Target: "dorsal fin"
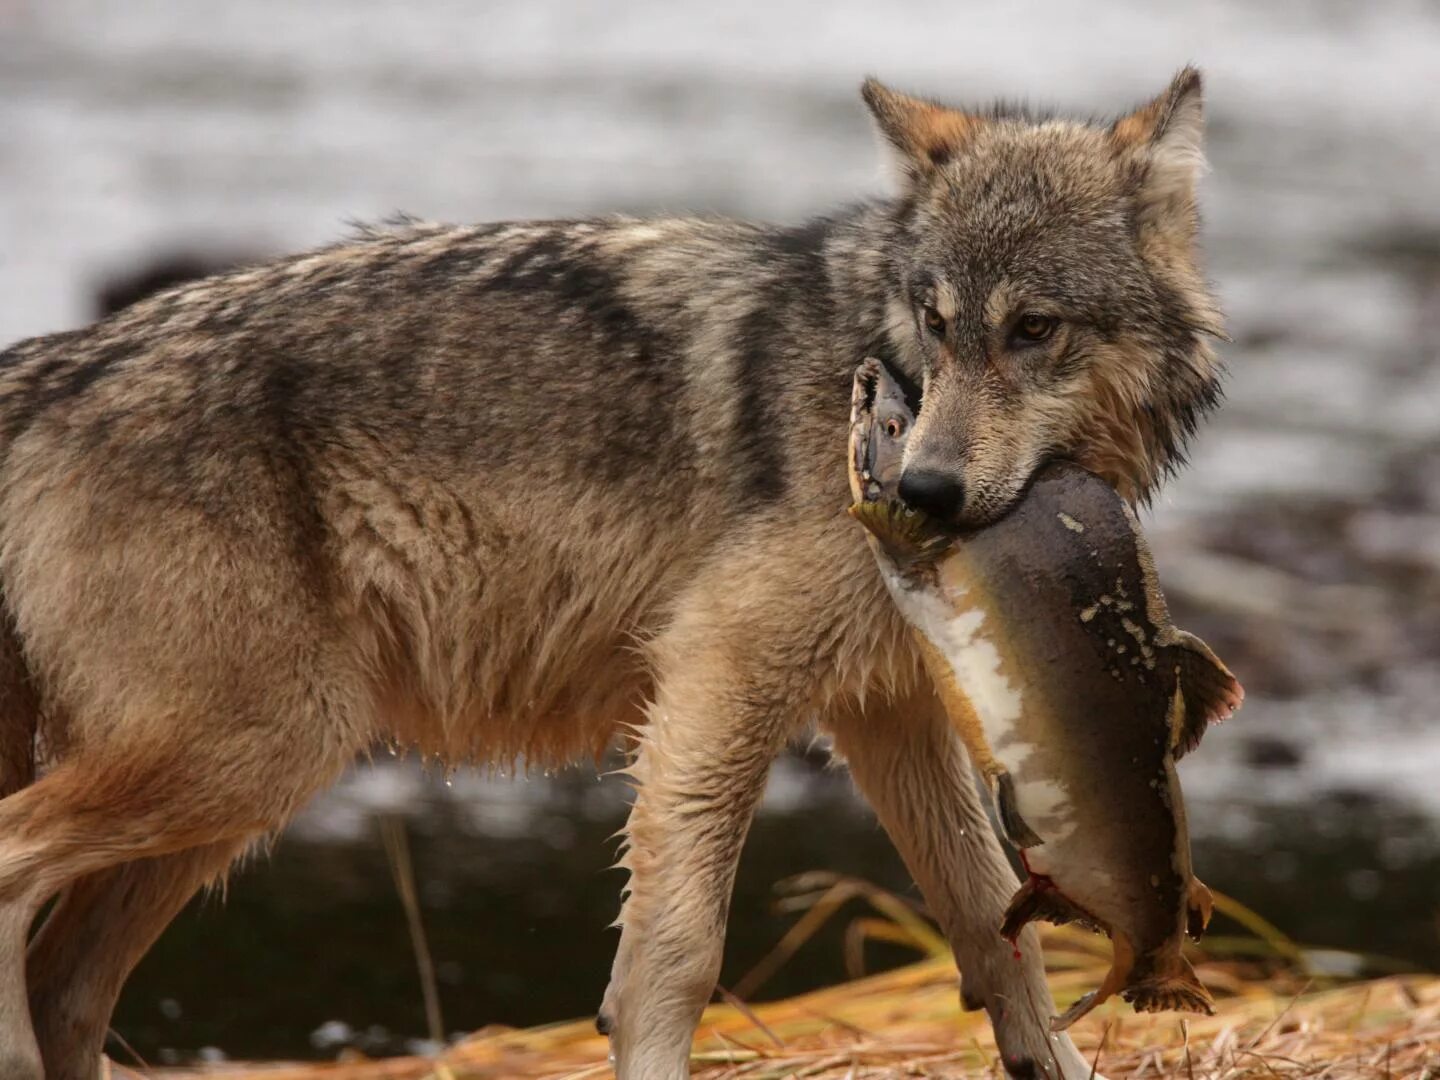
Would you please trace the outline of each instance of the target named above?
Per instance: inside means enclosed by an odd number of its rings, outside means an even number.
[[[1243,703],[1244,691],[1237,679],[1204,642],[1193,634],[1177,630],[1165,646],[1164,662],[1174,668],[1176,675],[1176,704],[1172,717],[1172,749],[1177,760],[1198,745],[1209,723],[1226,719]]]

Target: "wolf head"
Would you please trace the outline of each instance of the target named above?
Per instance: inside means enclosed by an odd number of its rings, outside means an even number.
[[[1200,414],[1218,401],[1219,366],[1209,342],[1224,331],[1198,262],[1195,185],[1203,166],[1201,75],[1187,67],[1156,100],[1109,124],[1034,117],[1003,108],[979,115],[904,95],[869,80],[862,93],[898,165],[901,187],[893,245],[887,256],[887,331],[904,366],[920,379],[924,403],[906,449],[900,493],[919,508],[962,525],[981,525],[1006,510],[1039,464],[1049,456],[1066,456],[1109,480],[1130,501],[1144,500],[1163,476],[1183,461],[1184,445]]]

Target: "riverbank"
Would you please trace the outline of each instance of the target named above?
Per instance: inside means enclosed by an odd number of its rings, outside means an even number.
[[[1103,1076],[1235,1080],[1323,1076],[1331,1080],[1430,1080],[1440,1076],[1440,977],[1408,973],[1344,981],[1338,972],[1379,971],[1384,961],[1297,946],[1250,910],[1217,895],[1217,920],[1204,949],[1191,949],[1192,961],[1216,1000],[1216,1015],[1140,1014],[1115,999],[1073,1027],[1075,1042]],[[859,958],[867,941],[886,941],[921,950],[927,958],[899,968],[786,999],[749,1006],[725,989],[701,1020],[691,1061],[695,1080],[780,1080],[791,1077],[830,1080],[891,1077],[976,1078],[1004,1075],[985,1014],[960,1010],[954,962],[933,929],[898,897],[853,880],[809,875],[794,882],[803,913],[769,957],[737,984],[757,985],[791,958],[806,938],[851,900],[871,909],[848,925],[848,952]],[[524,1029],[486,1027],[434,1055],[366,1061],[357,1055],[328,1064],[229,1064],[141,1073],[158,1080],[207,1077],[235,1080],[597,1080],[610,1075],[606,1042],[588,1018]],[[1070,928],[1045,928],[1043,935],[1052,991],[1061,1008],[1098,984],[1111,960],[1108,940]]]
[[[1135,1014],[1125,1005],[1106,1009],[1074,1029],[1075,1041],[1106,1077],[1226,1078],[1324,1076],[1330,1080],[1434,1077],[1440,1067],[1440,977],[1390,977],[1302,995],[1264,981],[1229,983],[1213,1017],[1178,1018],[1175,1014]],[[980,1015],[959,1012],[952,965],[933,959],[862,980],[749,1009],[717,1004],[705,1013],[691,1066],[695,1079],[807,1077],[822,1080],[869,1077],[994,1077],[1001,1074],[989,1026]],[[587,1019],[523,1030],[484,1030],[438,1057],[295,1066],[220,1066],[201,1072],[156,1071],[154,1077],[252,1077],[256,1080],[487,1080],[537,1078],[576,1080],[609,1076],[605,1042]],[[1056,993],[1073,995],[1091,984],[1086,974],[1067,972],[1055,978]],[[1218,989],[1217,971],[1207,969],[1202,977]]]

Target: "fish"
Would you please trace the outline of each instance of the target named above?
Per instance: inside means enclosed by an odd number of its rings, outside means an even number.
[[[1231,716],[1244,699],[1242,685],[1204,642],[1172,624],[1147,541],[1131,508],[1106,481],[1068,461],[1045,463],[1007,515],[979,529],[959,533],[904,504],[896,489],[913,415],[896,380],[879,361],[869,357],[855,371],[849,444],[850,512],[865,527],[889,593],[914,633],[926,668],[993,801],[1001,833],[1018,852],[1027,877],[1009,904],[999,931],[1013,944],[1028,922],[1073,923],[1109,934],[1114,961],[1101,984],[1050,1023],[1058,1032],[1117,993],[1138,1011],[1180,1010],[1213,1014],[1213,1001],[1182,952],[1183,936],[1201,936],[1214,906],[1209,890],[1193,875],[1185,809],[1174,763],[1198,744],[1208,725]]]

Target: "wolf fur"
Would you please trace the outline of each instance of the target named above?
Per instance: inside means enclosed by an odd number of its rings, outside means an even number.
[[[881,354],[924,400],[905,462],[962,476],[969,524],[1002,512],[1046,454],[1069,454],[1139,499],[1176,463],[1197,415],[1217,400],[1216,315],[1196,260],[1194,185],[1200,162],[1200,76],[1187,69],[1156,101],[1110,125],[951,109],[866,83],[865,96],[902,174],[899,193],[793,229],[701,219],[552,221],[455,227],[403,222],[309,254],[171,289],[86,329],[22,342],[0,356],[0,784],[0,1075],[17,1080],[91,1078],[114,1001],[129,970],[196,889],[220,876],[248,842],[273,831],[377,740],[396,740],[450,761],[566,763],[630,734],[637,796],[627,829],[622,937],[602,1012],[622,1078],[683,1078],[693,1029],[715,983],[735,863],[772,759],[810,722],[829,732],[905,858],[959,955],[966,1006],[988,1009],[1011,1074],[1077,1077],[1090,1071],[1069,1042],[1045,1031],[1052,1005],[1029,931],[1018,963],[996,931],[1015,881],[987,824],[964,756],[885,593],[861,530],[846,517],[845,441],[852,369],[865,354]],[[1059,320],[1046,342],[1016,345],[1014,321],[1036,309]],[[59,900],[26,952],[28,929],[46,899]]]

